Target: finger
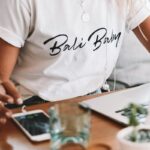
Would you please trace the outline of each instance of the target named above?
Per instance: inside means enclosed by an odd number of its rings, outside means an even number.
[[[20,104],[22,104],[22,101],[21,96],[17,90],[14,84],[12,84],[14,83],[10,81],[6,81],[2,83],[4,84],[3,85],[5,89],[7,94],[11,96],[13,97],[11,98],[13,98],[15,103]]]
[[[7,120],[6,118],[0,118],[0,124],[4,124],[8,121]]]
[[[1,105],[0,106],[0,118],[10,118],[12,116],[12,112],[8,109],[5,107]]]
[[[4,104],[1,100],[0,103],[0,109],[4,107]]]
[[[6,118],[10,118],[12,116],[12,112],[8,109],[7,109],[3,103],[0,103],[0,120],[2,118],[3,121],[5,117]]]
[[[11,96],[15,99],[17,99],[21,97],[21,96],[18,92],[14,84],[14,83],[9,80],[10,81],[5,81],[1,84],[3,85],[5,89],[7,94]]]
[[[4,107],[3,108],[1,104],[0,113],[0,124],[4,124],[8,121],[6,120],[12,116],[12,112]]]
[[[5,90],[2,84],[0,84],[0,94],[4,94],[2,95],[6,94]]]
[[[0,101],[4,102],[5,103],[14,103],[14,99],[11,97],[7,95],[4,95],[0,94]]]

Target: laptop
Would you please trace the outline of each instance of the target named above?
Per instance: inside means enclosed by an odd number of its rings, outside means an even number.
[[[132,103],[141,104],[148,108],[149,107],[150,97],[150,83],[146,84],[144,84],[140,86],[119,91],[102,96],[98,97],[82,102],[81,103],[82,106],[87,106],[93,110],[101,114],[110,118],[126,125],[128,124],[128,119],[126,115],[125,114],[124,110],[128,107],[129,103]],[[146,119],[146,117],[144,116],[140,116],[139,114],[138,118],[141,123],[144,123]]]

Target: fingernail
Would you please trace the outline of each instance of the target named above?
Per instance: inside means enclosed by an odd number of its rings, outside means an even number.
[[[6,112],[6,116],[9,117],[11,117],[12,113],[10,112]]]
[[[23,99],[22,98],[18,98],[17,101],[17,103],[21,105],[22,103],[23,105]]]

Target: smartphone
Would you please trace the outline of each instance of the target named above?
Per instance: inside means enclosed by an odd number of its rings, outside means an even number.
[[[25,105],[25,106],[29,106],[38,104],[50,102],[48,101],[43,99],[37,96],[33,96],[29,97],[23,100],[23,104],[19,105],[15,104],[7,104],[4,106],[10,109],[19,108]]]
[[[13,120],[20,128],[31,141],[38,142],[46,140],[48,140],[50,139],[49,126],[49,117],[44,111],[40,110],[35,110],[31,111],[25,112],[13,114],[12,117]]]

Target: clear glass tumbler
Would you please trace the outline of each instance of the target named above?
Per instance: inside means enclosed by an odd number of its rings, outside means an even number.
[[[64,102],[66,103],[61,103],[57,104],[49,109],[50,120],[50,124],[51,144],[51,150],[59,150],[66,145],[73,144],[81,145],[82,149],[86,149],[88,145],[90,133],[91,121],[91,112],[89,108],[87,107],[81,107],[78,103]]]

